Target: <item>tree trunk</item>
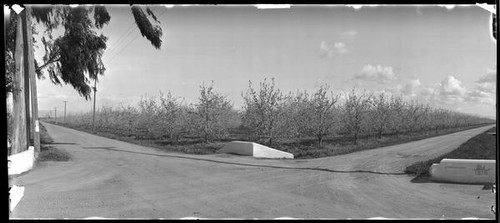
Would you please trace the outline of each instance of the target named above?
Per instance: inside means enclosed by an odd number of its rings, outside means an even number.
[[[12,92],[13,100],[13,129],[12,150],[11,154],[16,154],[25,151],[27,148],[28,142],[26,128],[26,121],[25,94],[24,81],[25,81],[23,64],[24,60],[23,53],[23,46],[22,25],[20,17],[17,22],[16,37],[15,62],[15,68],[16,70],[13,79],[13,86],[16,90]]]
[[[31,22],[31,7],[26,7],[24,16],[23,21],[23,25],[25,25],[25,29],[26,35],[24,36],[26,45],[24,48],[26,61],[24,61],[26,65],[25,69],[29,76],[29,80],[31,89],[31,99],[30,97],[31,105],[31,135],[34,141],[33,143],[35,151],[34,150],[35,158],[38,157],[40,150],[39,120],[38,119],[38,110],[36,78],[34,63],[34,55],[32,35]]]
[[[319,136],[317,136],[318,140],[319,147],[320,146],[322,146],[323,137]]]

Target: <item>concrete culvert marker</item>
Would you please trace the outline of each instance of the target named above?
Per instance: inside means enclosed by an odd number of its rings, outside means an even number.
[[[433,164],[430,169],[430,172],[433,179],[441,181],[445,181],[459,183],[495,183],[496,167],[495,169],[496,160],[489,160],[467,159],[444,159],[438,164]]]
[[[258,158],[280,158],[293,159],[294,155],[290,153],[271,148],[257,143],[241,141],[233,141],[228,143],[222,148],[217,152],[222,153],[226,153],[251,156]]]

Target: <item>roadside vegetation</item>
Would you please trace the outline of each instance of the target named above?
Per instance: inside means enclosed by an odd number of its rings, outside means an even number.
[[[70,155],[67,153],[51,146],[47,144],[49,144],[53,143],[53,142],[52,138],[48,135],[47,131],[43,125],[44,124],[40,124],[40,153],[37,162],[50,161],[66,161],[70,160]]]
[[[401,96],[352,91],[345,93],[335,94],[328,85],[323,85],[313,92],[301,91],[285,93],[276,87],[274,81],[264,79],[256,89],[250,81],[246,91],[242,93],[244,105],[241,110],[234,109],[232,103],[224,96],[216,91],[212,82],[210,86],[200,85],[200,96],[197,103],[187,105],[181,98],[173,96],[170,92],[159,95],[159,99],[154,97],[143,97],[137,106],[125,105],[118,107],[104,106],[96,111],[94,127],[92,123],[92,112],[68,116],[64,124],[60,120],[58,124],[112,138],[171,151],[199,154],[213,153],[223,146],[225,142],[236,140],[257,142],[274,148],[293,153],[296,158],[313,158],[336,155],[402,143],[454,132],[494,123],[492,120],[433,107],[416,101],[407,101]]]
[[[442,159],[446,158],[453,159],[496,159],[496,135],[492,135],[488,133],[495,132],[496,134],[496,126],[487,131],[474,137],[470,139],[455,150],[434,159],[429,160],[415,163],[409,166],[405,169],[405,173],[414,175],[423,176],[429,176],[429,170],[433,163],[440,163]]]

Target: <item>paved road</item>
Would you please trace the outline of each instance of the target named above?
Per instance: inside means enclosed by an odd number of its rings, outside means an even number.
[[[367,218],[376,217],[399,218],[457,218],[470,217],[495,218],[489,209],[496,200],[490,190],[483,190],[483,185],[468,185],[425,182],[412,183],[412,177],[401,173],[406,165],[451,151],[470,138],[487,130],[489,126],[404,144],[333,157],[303,160],[271,160],[224,154],[192,155],[169,153],[93,135],[47,123],[43,123],[55,142],[61,143],[54,146],[71,154],[73,159],[67,162],[41,162],[34,170],[17,178],[17,184],[26,186],[25,195],[14,211],[12,217],[17,218],[79,218],[94,217],[117,218],[177,218],[188,217],[211,218],[273,218],[282,217],[305,218]]]

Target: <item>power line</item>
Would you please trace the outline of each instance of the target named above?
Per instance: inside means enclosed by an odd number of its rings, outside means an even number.
[[[138,32],[137,32],[135,37],[130,41],[115,54],[109,59],[108,63],[111,63],[116,57],[118,55],[125,49],[134,41],[139,37],[140,33]],[[157,18],[159,21],[161,17],[165,14],[168,9],[166,7],[165,9],[161,15],[157,17]]]
[[[115,44],[111,47],[110,48],[108,52],[110,53],[105,55],[111,55],[112,52],[116,51],[116,50],[121,43],[130,35],[132,30],[133,30],[134,26],[134,22],[132,22],[126,32],[120,36],[120,37]]]
[[[118,50],[118,54],[117,52],[112,58],[109,58],[111,59],[107,62],[110,63],[113,61],[114,57],[115,58],[125,49],[134,41],[140,36],[138,34],[122,48],[121,48],[119,52]]]
[[[115,45],[115,46],[112,47],[115,48],[125,39],[124,37],[128,36],[134,27],[134,21],[132,21],[128,27],[126,31],[117,41]]]

